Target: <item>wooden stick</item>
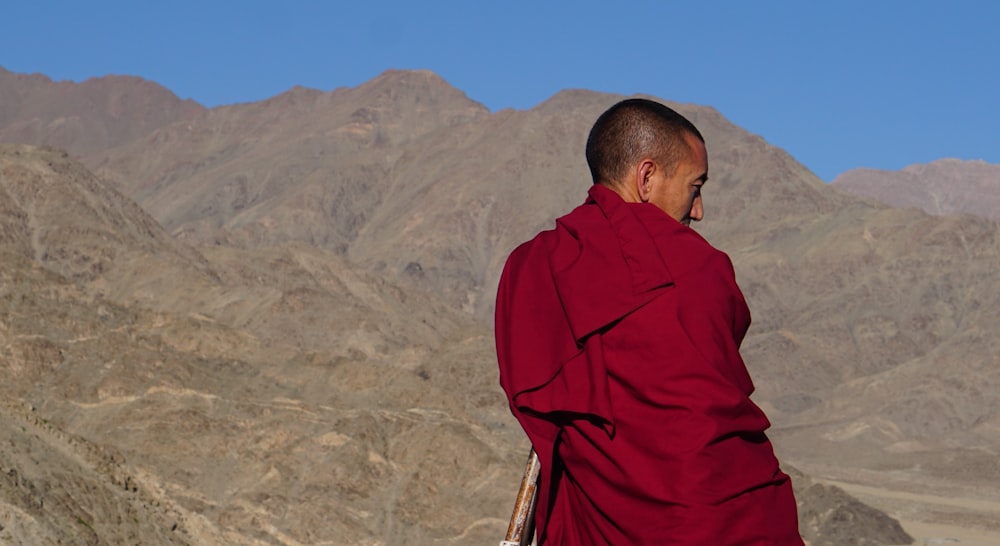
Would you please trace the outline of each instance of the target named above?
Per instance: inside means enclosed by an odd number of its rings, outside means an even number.
[[[500,546],[527,546],[533,543],[534,525],[534,516],[537,499],[537,491],[540,468],[540,462],[533,448],[529,453],[524,473],[507,532],[505,540],[500,542]]]

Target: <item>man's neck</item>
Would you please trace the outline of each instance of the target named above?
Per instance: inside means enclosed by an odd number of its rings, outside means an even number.
[[[599,182],[598,184],[616,193],[624,202],[631,203],[638,203],[642,202],[635,188],[630,188],[628,184],[624,184],[619,182]]]

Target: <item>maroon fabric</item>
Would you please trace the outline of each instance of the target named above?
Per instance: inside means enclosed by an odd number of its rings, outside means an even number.
[[[761,410],[748,398],[754,388],[738,351],[751,319],[728,257],[699,236],[652,205],[624,203],[612,190],[595,185],[585,203],[558,221],[555,230],[543,232],[511,253],[501,279],[496,307],[496,338],[501,382],[513,412],[528,435],[543,464],[536,523],[542,545],[644,544],[725,545],[801,545],[789,478],[780,470],[764,431],[770,425]]]

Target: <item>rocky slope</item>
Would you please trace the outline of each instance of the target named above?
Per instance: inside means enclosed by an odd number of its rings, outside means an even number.
[[[64,210],[96,180],[58,151],[0,147],[0,185],[13,209],[4,216],[2,299],[3,398],[27,408],[62,438],[72,435],[120,454],[137,493],[165,505],[185,542],[255,544],[259,542],[426,543],[438,539],[457,543],[499,535],[503,522],[484,516],[508,511],[524,446],[496,390],[488,332],[431,297],[353,270],[334,255],[301,245],[247,251],[205,248],[203,255],[181,244],[159,249],[158,264],[131,258],[166,236],[157,228],[143,240],[107,237],[103,246],[76,245],[71,235],[53,243],[43,235],[102,221],[94,209],[83,207],[57,217],[48,214],[50,206]],[[27,543],[54,543],[63,536],[46,532],[78,517],[96,529],[95,521],[137,511],[135,500],[116,498],[104,501],[73,489],[65,491],[81,508],[36,516],[37,525],[12,515]],[[62,465],[54,454],[35,467],[23,461],[47,450],[30,429],[23,431],[4,467],[58,490],[50,465]],[[113,258],[95,277],[60,274],[61,265],[36,258],[31,240],[45,240],[48,253],[61,255],[73,247]],[[117,232],[141,232],[150,220],[136,208],[117,225]],[[80,487],[112,481],[112,472],[88,471],[84,464]],[[162,543],[159,524],[132,529],[147,542]],[[27,213],[41,179],[52,198]],[[26,510],[27,501],[9,502],[11,514]],[[125,504],[97,512],[93,502]],[[154,298],[135,297],[150,286],[157,286]],[[29,218],[48,218],[43,228]],[[104,541],[118,536],[95,531]]]
[[[188,544],[193,537],[182,524],[187,517],[163,497],[138,488],[119,454],[57,429],[44,418],[39,417],[30,405],[13,406],[8,399],[0,413],[0,434],[4,439],[0,451],[0,543],[14,545],[124,543]]]

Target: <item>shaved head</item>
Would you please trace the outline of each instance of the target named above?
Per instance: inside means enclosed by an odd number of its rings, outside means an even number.
[[[666,170],[672,172],[676,165],[692,151],[685,136],[689,134],[704,143],[704,139],[696,127],[688,120],[667,106],[650,100],[637,98],[620,101],[602,114],[591,129],[586,146],[586,157],[595,184],[601,184],[612,187],[617,186],[632,166],[646,158],[653,158]]]

